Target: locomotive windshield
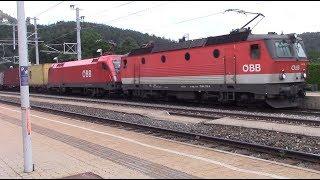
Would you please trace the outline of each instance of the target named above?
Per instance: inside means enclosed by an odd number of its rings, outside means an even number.
[[[269,47],[270,53],[274,56],[272,57],[278,59],[287,58],[299,58],[297,59],[303,58],[307,58],[306,53],[305,54],[303,43],[300,41],[293,42],[285,39],[281,39],[283,40],[271,40],[269,44],[270,45]]]
[[[296,48],[294,48],[298,57],[302,58],[306,58],[306,55],[302,46],[301,43],[297,42],[295,44],[294,42],[294,47]]]
[[[275,42],[276,52],[277,57],[293,57],[292,48],[290,44],[286,42],[282,41],[278,42]]]
[[[122,60],[113,60],[113,64],[116,72],[117,73],[120,71],[121,61]]]

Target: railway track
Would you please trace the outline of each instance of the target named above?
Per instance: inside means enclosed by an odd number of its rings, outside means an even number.
[[[279,157],[287,157],[298,160],[316,163],[320,163],[320,155],[297,151],[280,148],[258,144],[239,141],[222,138],[210,136],[198,133],[187,132],[180,130],[172,130],[167,128],[157,127],[151,125],[143,124],[139,124],[131,121],[129,122],[120,121],[112,118],[100,117],[95,114],[86,113],[85,111],[76,112],[66,109],[60,110],[56,110],[50,107],[39,105],[32,105],[33,108],[36,109],[48,112],[49,111],[54,113],[63,114],[67,116],[78,117],[82,119],[93,119],[96,121],[106,123],[112,123],[118,126],[127,127],[136,131],[148,134],[156,135],[161,134],[168,138],[182,137],[189,141],[193,140],[207,142],[209,143],[214,142],[228,146],[236,148],[245,149],[251,151],[260,152],[273,155]],[[19,105],[18,101],[14,102],[6,101],[8,103]],[[5,101],[2,98],[1,101]]]
[[[320,126],[320,112],[318,111],[296,109],[292,110],[279,110],[275,111],[265,110],[246,110],[242,108],[240,110],[236,110],[232,108],[194,107],[178,105],[166,104],[160,104],[140,102],[130,102],[118,100],[94,99],[81,97],[59,96],[55,95],[39,94],[30,94],[31,97],[46,98],[77,101],[93,103],[100,103],[116,105],[127,106],[132,106],[146,108],[158,109],[167,111],[169,114],[174,115],[193,117],[209,119],[214,119],[226,117],[236,118],[240,118],[271,121],[303,124],[316,126]],[[17,95],[20,93],[12,92],[6,92],[0,91],[3,94]]]

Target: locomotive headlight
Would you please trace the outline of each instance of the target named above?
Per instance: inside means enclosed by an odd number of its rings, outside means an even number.
[[[284,70],[282,70],[279,78],[281,79],[279,80],[282,80],[286,79],[287,75],[285,74]]]
[[[306,79],[307,77],[306,70],[304,68],[303,71],[301,74],[301,78]]]

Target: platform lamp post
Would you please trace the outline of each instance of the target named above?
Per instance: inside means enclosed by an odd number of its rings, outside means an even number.
[[[30,110],[29,92],[28,77],[29,79],[28,70],[28,59],[27,38],[26,23],[25,14],[24,1],[17,1],[17,5],[18,35],[18,39],[19,45],[18,43],[19,57],[20,86],[21,100],[21,109],[22,125],[23,145],[24,167],[24,172],[29,173],[34,171],[34,166],[32,160],[32,154],[31,133]]]

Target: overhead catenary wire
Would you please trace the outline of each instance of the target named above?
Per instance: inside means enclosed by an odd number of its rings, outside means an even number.
[[[41,12],[36,15],[35,17],[39,17],[40,15],[45,13],[54,8],[63,3],[65,1],[62,1],[58,3],[53,6],[52,6]]]
[[[103,10],[102,11],[102,12],[95,15],[96,16],[98,16],[105,13],[110,10],[111,10],[124,6],[134,3],[136,1],[131,1],[129,2],[123,3],[119,5],[117,5],[113,7]]]
[[[119,17],[108,21],[105,23],[108,23],[118,21],[125,18],[141,13],[147,11],[151,9],[156,8],[163,5],[170,3],[168,2],[160,4],[150,7],[137,11],[130,13],[124,16]],[[84,28],[81,29],[83,30],[95,28],[100,26],[104,26],[107,24],[98,24],[98,25],[90,27]]]
[[[205,18],[216,15],[222,14],[226,11],[218,11],[220,12],[211,13],[206,15],[193,18],[183,20],[179,21],[178,21],[174,23],[167,24],[163,26],[154,28],[149,28],[145,30],[152,30],[161,28],[162,29],[170,27],[174,25],[180,24],[192,21],[197,20],[204,18]]]
[[[109,21],[106,23],[110,22],[113,22],[118,21],[125,18],[135,15],[148,10],[161,6],[165,4],[168,4],[168,2],[160,4],[154,6],[143,9],[132,13],[127,14],[127,15],[116,18]],[[73,30],[73,31],[63,34],[62,35],[50,40],[51,41],[45,42],[48,43],[58,39],[66,36],[75,32],[77,30]],[[99,25],[83,28],[80,30],[85,30],[95,28],[101,26],[105,26],[105,24],[99,24]]]
[[[100,15],[111,9],[115,9],[121,7],[132,3],[136,1],[131,1],[129,2],[123,3],[119,5],[117,5],[111,8],[104,10],[103,11],[103,12],[99,14],[100,13],[94,15],[96,16]],[[48,27],[41,27],[43,28],[38,28],[38,30],[42,29],[46,29]],[[63,0],[61,3],[64,2]],[[58,3],[56,6],[59,5]]]

